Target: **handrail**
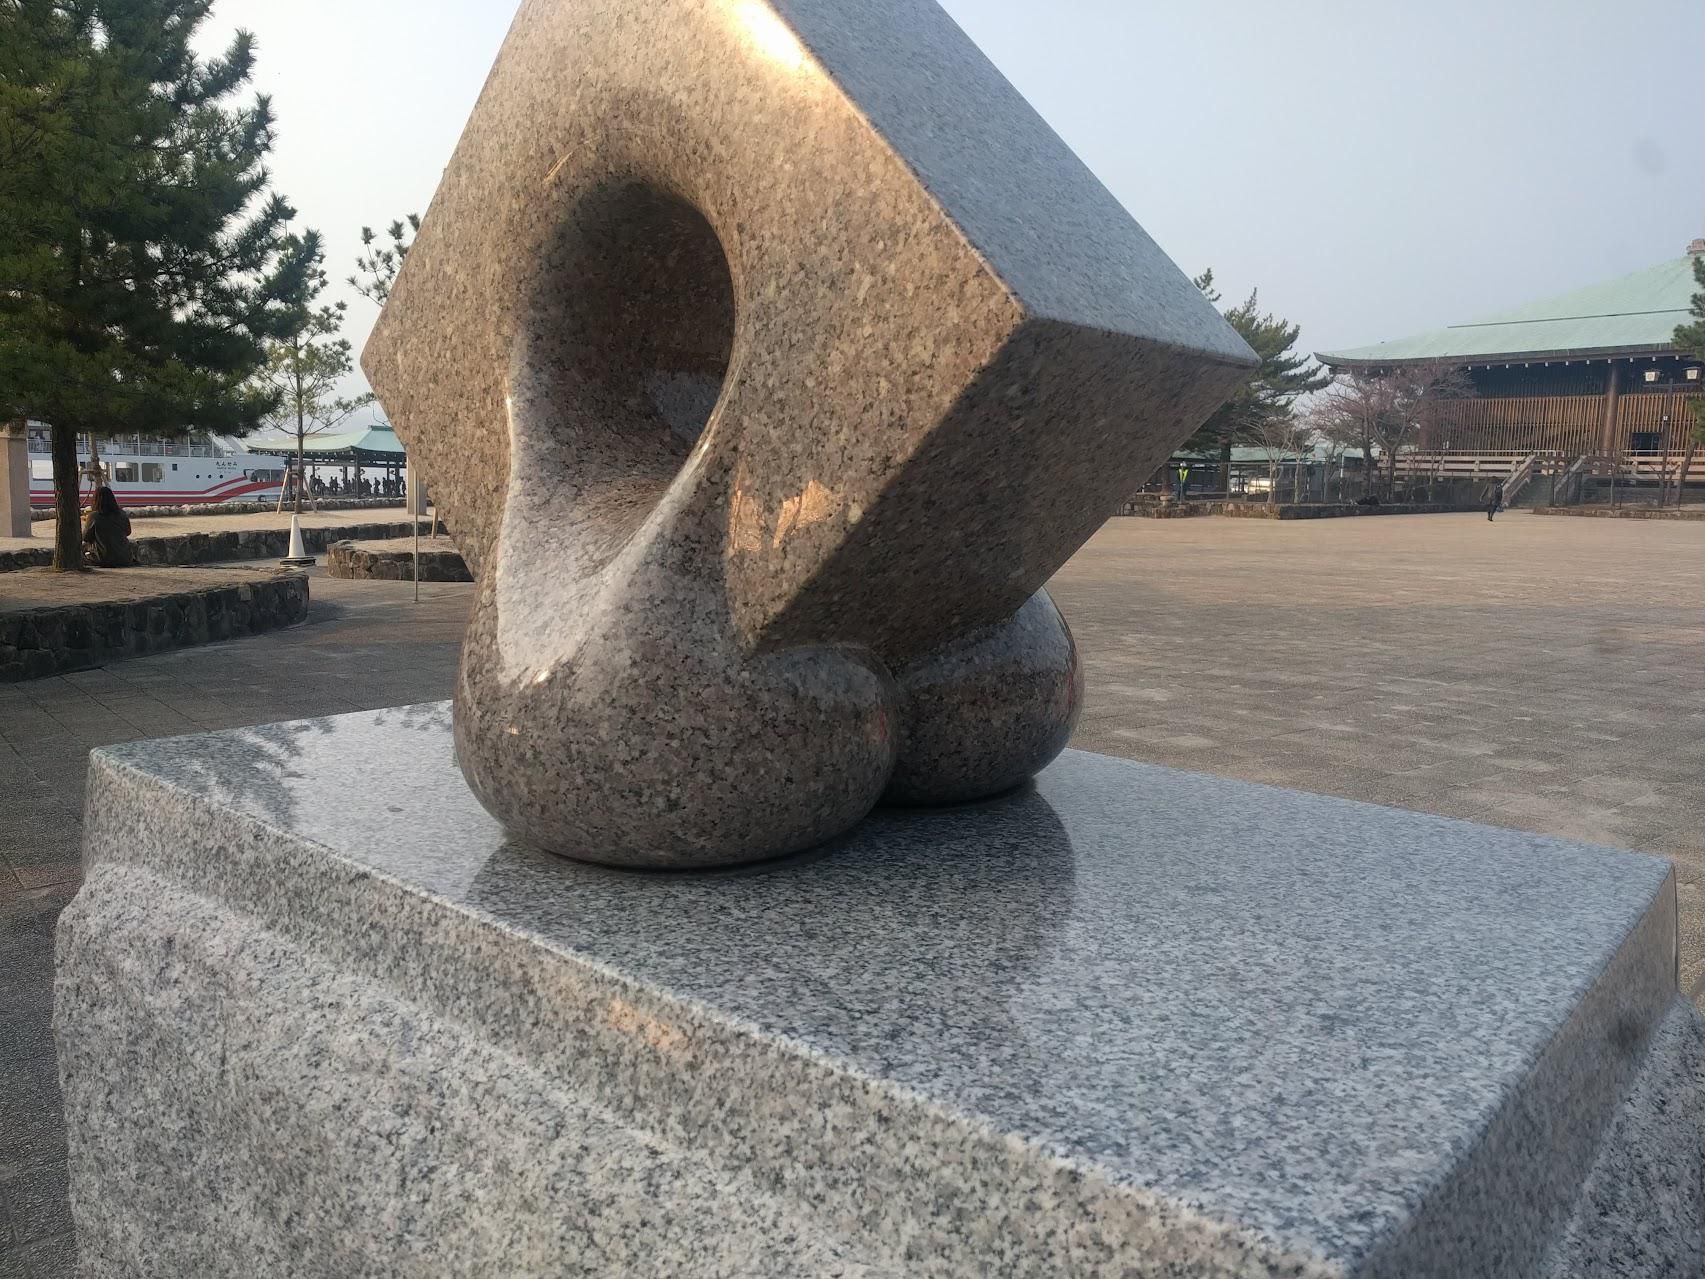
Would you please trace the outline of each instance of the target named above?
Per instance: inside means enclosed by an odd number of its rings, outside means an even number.
[[[1502,486],[1502,504],[1509,506],[1532,479],[1538,467],[1540,454],[1536,452],[1527,455],[1504,482]]]
[[[1580,488],[1584,480],[1584,475],[1592,460],[1590,455],[1582,455],[1574,460],[1567,469],[1553,492],[1552,503],[1559,506],[1572,504],[1578,496]]]

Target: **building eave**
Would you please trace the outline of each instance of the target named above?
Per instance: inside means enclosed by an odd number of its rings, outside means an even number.
[[[1528,351],[1465,355],[1439,355],[1400,357],[1357,356],[1317,351],[1313,358],[1334,371],[1426,366],[1442,364],[1468,368],[1559,363],[1609,362],[1683,354],[1673,342],[1619,347]]]

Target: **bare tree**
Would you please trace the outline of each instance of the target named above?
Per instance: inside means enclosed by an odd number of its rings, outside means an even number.
[[[1392,412],[1385,418],[1386,430],[1381,439],[1382,462],[1386,464],[1386,492],[1390,493],[1394,487],[1397,458],[1404,450],[1415,447],[1442,449],[1446,442],[1443,417],[1446,403],[1473,397],[1476,393],[1471,379],[1461,366],[1444,362],[1431,362],[1400,367],[1387,376],[1393,385]]]
[[[1309,425],[1286,409],[1282,412],[1258,414],[1244,429],[1241,435],[1261,451],[1268,463],[1268,503],[1274,503],[1279,486],[1278,471],[1287,458],[1295,459],[1308,447],[1312,431]]]
[[[1342,373],[1327,390],[1311,402],[1309,413],[1311,423],[1317,435],[1335,445],[1340,453],[1352,449],[1359,450],[1362,462],[1364,486],[1372,474],[1375,441],[1379,436],[1378,421],[1392,410],[1393,388],[1386,380],[1355,370]]]
[[[1397,461],[1403,453],[1418,445],[1440,447],[1443,443],[1443,408],[1448,401],[1472,397],[1476,390],[1464,369],[1448,363],[1436,362],[1401,366],[1376,374],[1359,371],[1347,371],[1322,395],[1313,410],[1315,426],[1328,438],[1363,449],[1364,465],[1370,467],[1376,450],[1384,473],[1383,486],[1388,498],[1394,489]]]

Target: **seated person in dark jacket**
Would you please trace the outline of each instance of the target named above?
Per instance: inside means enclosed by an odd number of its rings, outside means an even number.
[[[132,565],[133,559],[129,537],[131,525],[128,517],[120,507],[110,487],[104,485],[97,489],[93,507],[84,526],[82,537],[88,563],[103,567],[122,567]]]

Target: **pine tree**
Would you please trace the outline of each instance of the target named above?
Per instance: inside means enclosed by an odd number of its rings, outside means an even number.
[[[327,283],[319,234],[309,230],[303,237],[289,239],[286,252],[309,263],[306,303],[292,331],[268,343],[267,362],[259,380],[279,398],[278,423],[296,438],[294,509],[300,514],[305,476],[305,446],[307,437],[336,429],[359,409],[375,402],[372,392],[348,398],[337,396],[337,389],[353,370],[352,344],[340,335],[348,305],[341,301],[326,305],[316,305]]]
[[[1693,257],[1693,271],[1699,291],[1692,295],[1690,312],[1694,318],[1693,323],[1677,326],[1673,341],[1685,353],[1705,362],[1705,253]],[[1696,452],[1705,441],[1705,395],[1693,398],[1689,406],[1694,418],[1687,436],[1686,449],[1675,483],[1676,505],[1680,507],[1683,490]]]
[[[1314,365],[1306,354],[1292,353],[1301,328],[1259,308],[1258,291],[1253,290],[1245,301],[1222,312],[1227,320],[1254,351],[1261,362],[1251,378],[1197,430],[1184,447],[1196,452],[1220,454],[1220,483],[1229,489],[1232,446],[1246,442],[1257,443],[1272,437],[1280,422],[1290,417],[1292,405],[1301,395],[1327,387],[1331,380],[1330,373]],[[1211,303],[1218,304],[1222,298],[1214,288],[1211,268],[1193,281]]]
[[[387,229],[388,245],[381,243],[372,228],[363,225],[361,232],[362,251],[356,259],[356,273],[347,278],[347,283],[362,295],[382,308],[386,303],[397,275],[421,225],[421,215],[412,213],[404,219],[393,221]]]
[[[273,117],[266,97],[232,104],[253,75],[254,41],[240,32],[222,58],[201,59],[190,45],[213,0],[0,0],[0,417],[39,419],[51,427],[57,525],[55,567],[80,568],[75,437],[81,433],[246,433],[277,408],[276,396],[253,380],[265,357],[265,341],[300,322],[308,265],[286,249],[286,227],[294,212],[270,187],[264,161],[273,143]]]

